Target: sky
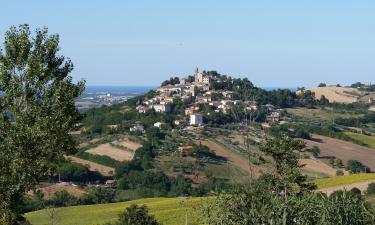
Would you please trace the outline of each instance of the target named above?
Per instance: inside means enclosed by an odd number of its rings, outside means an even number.
[[[2,47],[4,33],[10,26],[27,23],[34,29],[40,27],[48,27],[50,33],[58,33],[60,37],[61,54],[70,58],[75,66],[72,76],[76,80],[85,79],[88,85],[125,86],[155,86],[172,76],[183,76],[192,74],[196,66],[203,70],[213,70],[235,77],[248,77],[255,85],[263,87],[279,87],[316,86],[321,82],[347,85],[358,81],[375,83],[375,1],[371,0],[293,0],[232,1],[222,0],[191,0],[187,1],[167,0],[150,1],[144,0],[113,0],[109,1],[77,0],[52,1],[42,0],[29,1],[13,0],[0,0],[0,42]]]

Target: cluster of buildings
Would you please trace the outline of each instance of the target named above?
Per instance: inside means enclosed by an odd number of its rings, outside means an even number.
[[[258,108],[256,101],[243,102],[239,100],[235,100],[235,93],[227,90],[213,90],[212,85],[215,81],[216,83],[225,82],[218,77],[209,75],[205,73],[201,73],[197,67],[194,74],[195,75],[180,79],[178,84],[171,84],[162,86],[156,89],[157,95],[140,103],[136,108],[139,113],[145,113],[149,110],[154,110],[157,112],[163,112],[167,113],[173,110],[172,106],[177,99],[179,99],[189,106],[185,108],[185,116],[189,117],[189,124],[192,125],[199,126],[203,124],[203,116],[199,113],[200,109],[200,106],[205,105],[212,106],[216,112],[228,113],[232,109],[234,105],[241,103],[245,104],[245,110],[257,110]],[[278,112],[274,112],[268,116],[271,121],[277,121],[279,116]]]

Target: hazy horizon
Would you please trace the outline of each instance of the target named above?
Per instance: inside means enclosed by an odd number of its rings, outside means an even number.
[[[96,1],[84,2],[66,1],[62,5],[43,0],[37,2],[27,1],[3,1],[2,8],[0,30],[0,41],[3,42],[3,35],[10,26],[27,23],[33,28],[47,26],[51,32],[60,34],[61,54],[72,59],[75,68],[72,74],[75,80],[86,79],[89,86],[157,86],[163,81],[172,76],[183,76],[192,74],[196,66],[203,70],[213,70],[235,77],[247,77],[258,87],[282,87],[315,86],[320,83],[349,85],[358,81],[375,83],[375,28],[375,1],[297,1],[290,0],[281,2],[267,1],[258,2],[242,1],[231,2],[203,1],[178,2],[172,1],[151,1],[133,2],[111,1],[111,3]]]

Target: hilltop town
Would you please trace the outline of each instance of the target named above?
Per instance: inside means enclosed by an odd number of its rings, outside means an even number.
[[[243,106],[244,111],[250,114],[258,110],[259,106],[257,101],[248,99],[244,100],[238,93],[229,88],[227,84],[233,84],[233,81],[231,77],[221,75],[214,71],[206,72],[207,71],[200,72],[197,66],[195,70],[194,75],[182,78],[175,77],[163,82],[161,86],[156,89],[155,95],[139,103],[136,109],[140,113],[145,113],[150,110],[167,113],[171,112],[174,104],[178,101],[182,101],[183,102],[185,118],[174,122],[179,125],[181,124],[196,126],[204,125],[204,121],[202,113],[204,107],[209,107],[214,113],[231,113],[234,106],[239,105]],[[267,117],[267,121],[278,122],[280,119],[280,110],[271,104],[266,104],[261,106],[268,108]],[[268,126],[267,124],[263,124],[264,126]]]

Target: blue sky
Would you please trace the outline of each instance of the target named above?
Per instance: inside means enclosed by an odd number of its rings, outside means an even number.
[[[173,75],[185,75],[193,73],[195,66],[207,70],[213,70],[238,77],[247,77],[257,85],[264,87],[281,87],[314,86],[320,82],[349,84],[356,81],[375,82],[375,0],[332,0],[258,1],[222,1],[218,0],[160,1],[115,1],[68,1],[34,1],[0,0],[0,38],[3,43],[3,33],[12,25],[27,23],[33,28],[47,26],[51,33],[59,33],[61,40],[61,53],[71,58],[75,65],[73,76],[76,80],[83,78],[87,80],[87,85],[158,85],[162,81]]]

